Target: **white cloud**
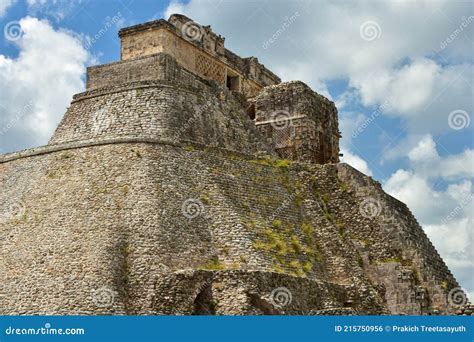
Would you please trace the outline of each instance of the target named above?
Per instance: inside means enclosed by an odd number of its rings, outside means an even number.
[[[417,173],[421,174],[424,178],[431,179],[442,178],[446,180],[451,180],[474,177],[474,150],[468,149],[459,154],[442,157],[438,154],[435,143],[431,135],[425,135],[414,148],[409,151],[408,157],[411,162],[412,167],[416,169]]]
[[[74,94],[84,89],[84,83],[82,79],[88,59],[88,54],[79,41],[68,32],[54,30],[47,21],[41,21],[35,18],[27,17],[19,21],[23,32],[22,38],[13,43],[19,48],[19,54],[17,58],[11,58],[0,54],[0,145],[2,151],[34,146],[46,143],[62,117]],[[18,141],[18,137],[22,137],[22,141]]]
[[[27,0],[28,8],[30,14],[35,15],[40,13],[49,17],[54,18],[58,22],[64,19],[75,9],[77,5],[81,4],[84,0]]]
[[[406,203],[414,213],[430,239],[461,285],[472,291],[474,283],[473,276],[474,272],[473,255],[474,248],[472,230],[474,223],[473,216],[474,208],[473,204],[474,196],[472,181],[463,181],[459,183],[449,185],[445,191],[436,191],[429,182],[416,173],[399,169],[384,185],[385,190],[392,195]]]
[[[408,154],[409,159],[413,162],[419,162],[435,160],[439,158],[439,156],[436,150],[436,145],[433,140],[431,135],[427,135],[420,140],[417,146],[414,147]]]
[[[343,152],[343,157],[341,158],[341,162],[347,163],[358,170],[367,175],[372,176],[372,173],[366,161],[364,160],[360,157],[354,154],[353,154],[349,151],[342,149],[341,150],[342,154]]]
[[[390,105],[384,113],[394,117],[398,117],[407,121],[409,132],[420,134],[439,132],[443,132],[451,130],[447,119],[450,112],[457,109],[462,109],[468,111],[472,108],[472,98],[471,81],[473,69],[473,65],[468,63],[448,66],[443,66],[427,58],[417,58],[400,68],[384,69],[364,75],[351,78],[351,84],[361,96],[362,103],[366,106],[373,106],[388,102]]]
[[[472,215],[472,197],[465,211],[468,211],[468,217],[456,218],[449,222],[443,224],[429,225],[424,226],[425,231],[442,256],[445,261],[449,266],[451,270],[456,276],[459,283],[463,286],[469,286],[469,289],[472,289],[474,269],[472,261],[474,256],[474,250],[472,228],[474,223]],[[473,300],[474,291],[469,292],[470,299]]]
[[[473,150],[467,150],[457,155],[442,157],[438,154],[436,145],[431,136],[427,135],[421,138],[419,142],[408,152],[408,158],[411,162],[411,170],[399,169],[384,183],[384,188],[388,193],[406,203],[413,212],[420,222],[428,236],[460,282],[472,290],[474,281],[472,277],[474,266],[472,262],[474,249],[472,232],[474,207],[474,188],[471,180],[465,179],[474,177],[473,166]],[[435,188],[436,179],[456,181],[447,186],[444,190]]]
[[[472,246],[472,218],[465,217],[445,224],[433,225],[426,225],[424,228],[426,233],[431,237],[432,241],[444,254],[448,255],[446,259],[453,267],[469,267],[472,263],[472,258],[462,258],[456,257],[459,251],[463,251],[467,253],[467,255],[472,257],[472,249],[468,247]]]
[[[202,1],[192,0],[185,4],[174,0],[166,10],[166,17],[175,12],[183,13],[203,24],[212,24],[214,30],[226,37],[226,45],[241,55],[255,55],[285,80],[300,79],[315,89],[327,94],[327,89],[324,84],[326,80],[347,79],[351,87],[350,91],[359,96],[363,105],[374,106],[389,102],[391,106],[384,114],[407,120],[409,133],[423,134],[450,130],[446,118],[451,111],[459,108],[469,112],[472,107],[472,42],[468,37],[474,34],[474,20],[444,49],[440,48],[441,43],[456,30],[470,11],[468,2],[435,1],[397,2],[393,1],[386,3],[360,0],[355,4],[348,2],[301,1],[295,2],[273,1],[271,6],[254,2],[237,2],[207,1],[204,6]],[[380,27],[380,37],[372,41],[366,41],[360,37],[360,27],[366,21],[375,21]],[[298,17],[279,38],[266,49],[261,46],[288,17],[297,12]]]
[[[385,182],[384,187],[386,191],[407,204],[415,213],[420,220],[426,224],[438,223],[449,214],[451,208],[456,207],[456,203],[462,201],[462,198],[471,193],[471,183],[468,179],[474,177],[474,150],[467,150],[459,154],[442,157],[438,154],[435,142],[434,143],[432,136],[428,135],[421,138],[419,142],[408,153],[408,158],[411,162],[409,170],[399,169]],[[458,182],[449,185],[445,191],[434,190],[433,184],[440,179],[444,181]]]
[[[395,110],[400,114],[412,113],[420,110],[427,104],[431,97],[436,74],[440,71],[440,67],[433,61],[425,58],[419,58],[406,65],[399,69],[382,70],[362,76],[353,77],[352,83],[360,92],[363,104],[367,106],[377,105],[386,101],[392,104],[392,111]]]
[[[450,208],[456,207],[456,200],[447,193],[434,190],[428,180],[421,175],[413,171],[400,169],[391,176],[384,185],[384,189],[390,194],[408,205],[409,208],[414,212],[416,216],[423,224],[430,223],[438,223],[449,214]]]
[[[4,16],[9,7],[17,0],[0,0],[0,17]]]
[[[184,6],[184,4],[176,0],[172,0],[167,7],[165,12],[164,14],[164,18],[167,19],[173,14],[178,13],[183,13],[185,9]]]

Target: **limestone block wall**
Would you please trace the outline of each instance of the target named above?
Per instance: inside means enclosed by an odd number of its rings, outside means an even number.
[[[346,164],[340,164],[338,167],[341,180],[359,203],[356,209],[368,216],[370,222],[366,225],[354,226],[348,225],[348,232],[357,242],[370,278],[379,283],[383,283],[386,290],[387,303],[391,312],[395,314],[443,313],[452,312],[455,308],[448,305],[447,294],[451,289],[459,287],[459,285],[440,256],[407,206],[384,192],[379,183],[364,175]]]
[[[54,152],[12,160],[1,164],[0,177],[2,188],[7,184],[10,191],[2,192],[1,204],[10,198],[23,209],[21,215],[2,220],[0,235],[2,242],[0,308],[2,314],[24,313],[63,314],[113,313],[145,314],[168,313],[170,308],[165,299],[173,303],[174,313],[188,313],[195,310],[196,293],[189,293],[181,278],[172,274],[181,270],[221,270],[224,280],[213,281],[215,296],[222,304],[215,309],[222,313],[260,313],[271,312],[306,313],[343,306],[349,293],[345,286],[337,284],[327,270],[326,259],[341,252],[319,247],[319,232],[303,214],[304,209],[299,201],[290,199],[283,211],[277,208],[288,198],[294,171],[253,161],[235,154],[223,155],[165,145],[116,143]],[[276,285],[292,288],[293,305],[280,312],[267,299]],[[364,283],[368,282],[358,267],[349,261],[355,256],[347,252],[337,258],[352,271],[353,277]],[[114,305],[97,307],[97,294],[105,289],[114,294]],[[195,217],[185,217],[183,205],[190,198],[197,202],[200,214]],[[191,281],[198,290],[204,281],[198,278]],[[230,270],[247,270],[241,273],[224,273]],[[362,298],[364,293],[356,292],[354,298]],[[256,271],[246,277],[247,271]],[[315,293],[308,299],[307,293]]]
[[[252,81],[261,86],[266,86],[280,83],[281,79],[263,65],[259,63],[257,57],[251,57],[243,58],[224,47],[225,38],[213,32],[210,26],[204,26],[200,25],[184,15],[174,14],[170,16],[167,22],[172,25],[173,29],[171,30],[200,49],[205,51],[216,58],[221,60],[232,69],[243,75],[248,81]],[[171,47],[167,44],[167,48]]]
[[[137,30],[124,29],[119,32],[119,35],[121,43],[121,60],[126,60],[148,55],[164,52],[164,46],[175,47],[178,51],[189,52],[192,47],[190,43],[173,34],[165,29],[156,29],[159,28],[168,26],[165,20],[159,20],[154,26],[150,26],[151,30],[142,30],[138,29],[144,24],[139,25]],[[174,51],[167,50],[169,53],[174,56]],[[189,59],[189,63],[193,60]],[[191,59],[191,56],[186,57]]]
[[[260,159],[234,152],[197,145],[173,145],[145,140],[138,142],[123,137],[114,141],[96,141],[96,145],[71,143],[4,156],[0,160],[0,197],[0,240],[2,245],[0,263],[0,314],[259,314],[332,314],[429,313],[436,309],[443,313],[450,312],[441,302],[416,300],[412,303],[394,306],[393,299],[395,292],[410,298],[412,287],[389,278],[377,264],[390,265],[397,254],[397,239],[383,240],[383,222],[362,215],[358,208],[362,200],[355,191],[353,183],[344,184],[344,168],[331,165],[289,164],[285,160]],[[438,279],[442,265],[424,269],[419,262],[433,263],[427,256],[405,255],[420,275],[427,299],[439,290],[444,295],[447,290],[425,279]],[[281,286],[290,290],[292,301],[284,307],[276,307],[271,300],[272,291]],[[430,246],[425,235],[407,236],[403,239],[421,246]],[[413,222],[394,216],[394,228],[404,225],[413,230]],[[362,174],[354,172],[361,179],[367,179]]]
[[[255,96],[257,91],[268,85],[280,83],[280,79],[258,62],[255,57],[243,59],[224,48],[224,39],[214,34],[209,26],[201,26],[188,18],[181,15],[172,15],[168,21],[160,20],[134,26],[120,30],[119,34],[121,41],[121,60],[135,60],[140,57],[162,53],[166,53],[174,57],[183,68],[206,79],[213,80],[225,87],[228,75],[239,76],[241,85],[239,89],[234,89],[245,94],[249,97]]]
[[[190,141],[252,153],[262,151],[272,155],[271,148],[258,134],[254,125],[245,112],[240,102],[226,89],[204,86],[200,88],[171,81],[143,81],[94,89],[75,96],[63,119],[50,141],[51,144],[81,140],[127,136],[144,137],[174,141]],[[203,84],[196,80],[198,86]],[[189,78],[190,83],[195,78]]]
[[[297,160],[322,164],[327,163],[334,163],[339,161],[339,143],[340,133],[338,127],[337,110],[333,102],[316,93],[303,83],[298,80],[264,88],[252,101],[255,108],[255,122],[259,130],[275,148],[282,157]]]
[[[183,85],[201,89],[209,86],[209,83],[178,65],[175,58],[168,54],[164,53],[157,54],[143,57],[139,57],[132,60],[122,61],[90,67],[87,70],[87,89],[90,90],[103,87],[115,86],[120,84],[141,81],[150,81],[159,80],[172,81]]]

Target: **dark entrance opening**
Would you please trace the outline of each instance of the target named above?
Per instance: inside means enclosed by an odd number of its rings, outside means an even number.
[[[226,84],[227,88],[232,91],[240,91],[240,79],[239,75],[235,73],[228,69],[227,71],[227,75]]]
[[[250,104],[247,108],[247,113],[248,117],[252,120],[255,120],[256,115],[255,106],[254,104]]]
[[[212,291],[212,287],[209,283],[197,296],[194,302],[194,306],[193,315],[214,315],[216,314],[215,310],[216,304],[213,298]]]

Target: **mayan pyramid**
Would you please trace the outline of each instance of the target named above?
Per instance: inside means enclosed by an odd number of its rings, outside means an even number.
[[[406,205],[385,193],[378,182],[340,161],[337,109],[334,104],[299,81],[283,82],[254,57],[242,58],[224,47],[224,38],[184,16],[174,15],[167,19],[120,29],[121,61],[87,68],[87,91],[76,95],[47,146],[0,155],[0,315],[27,314],[120,314],[143,315],[170,314],[290,314],[318,315],[339,314],[451,314],[456,308],[452,299],[464,293]]]

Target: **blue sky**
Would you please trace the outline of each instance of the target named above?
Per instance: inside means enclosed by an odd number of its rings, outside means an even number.
[[[168,16],[176,12],[185,14],[204,25],[211,25],[214,31],[224,36],[226,47],[243,56],[253,55],[285,81],[298,79],[335,101],[339,109],[340,126],[343,136],[341,144],[345,161],[380,181],[387,192],[407,203],[464,288],[474,295],[472,230],[473,224],[473,107],[473,71],[474,9],[471,1],[344,1],[236,1],[208,0],[179,2],[132,0],[110,1],[72,0],[0,0],[0,20],[4,33],[0,42],[0,154],[46,144],[74,94],[84,90],[86,66],[119,60],[119,43],[117,32],[119,28]]]

